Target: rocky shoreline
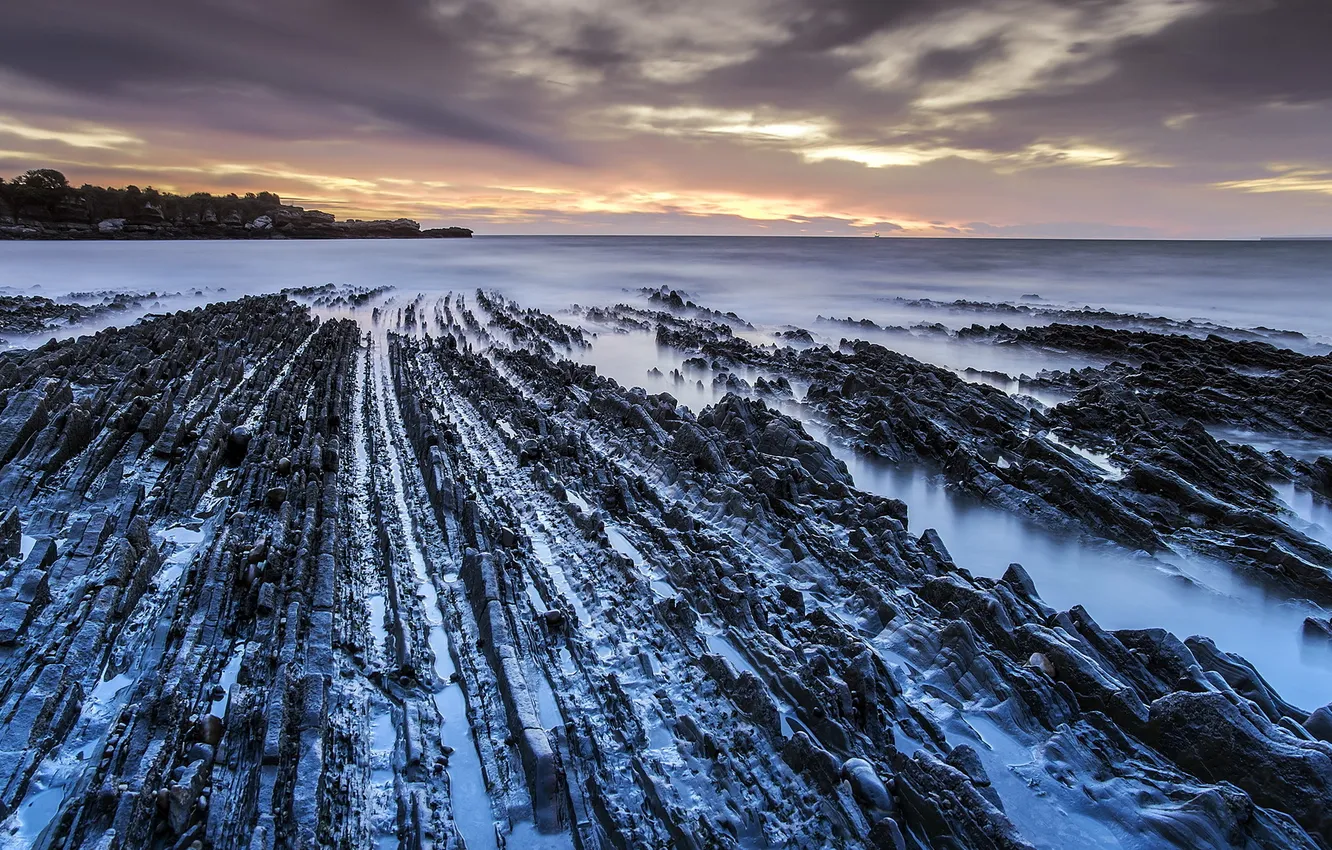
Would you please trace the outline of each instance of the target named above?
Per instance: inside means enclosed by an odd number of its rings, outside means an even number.
[[[0,295],[0,332],[22,335],[39,334],[61,326],[72,326],[88,322],[103,316],[126,312],[141,307],[145,300],[158,298],[155,292],[144,295],[129,293],[107,294],[91,304],[91,299],[56,301],[45,297]]]
[[[1323,599],[1332,598],[1332,549],[1274,518],[1282,510],[1268,481],[1288,479],[1327,497],[1332,464],[1325,458],[1312,462],[1218,443],[1201,423],[1324,438],[1332,418],[1332,355],[1307,356],[1263,342],[1059,324],[1014,330],[1004,326],[962,329],[959,338],[995,340],[1008,345],[1091,353],[1113,361],[1108,367],[1023,377],[1022,388],[1065,394],[1069,400],[1052,408],[1014,398],[994,386],[973,382],[868,341],[843,339],[838,349],[766,349],[732,336],[728,326],[694,322],[680,328],[658,324],[657,342],[703,356],[715,367],[752,367],[809,384],[807,402],[858,447],[893,462],[925,461],[942,469],[950,484],[1015,513],[1150,552],[1174,543],[1296,584]]]
[[[1329,497],[1328,466],[1213,440],[1203,425],[1252,423],[1317,434],[1332,380],[1329,360],[1255,341],[1073,326],[975,331],[995,344],[1087,349],[1125,359],[1108,367],[1029,379],[1070,399],[1054,406],[1024,400],[861,339],[824,347],[798,327],[766,346],[735,335],[752,324],[675,295],[551,316],[492,293],[406,298],[389,291],[319,287],[225,302],[0,357],[0,793],[0,847],[827,848],[1227,847],[1266,850],[1332,847],[1332,708],[1289,704],[1252,664],[1207,639],[1153,628],[1106,630],[1082,606],[1054,610],[1020,563],[993,579],[960,568],[935,530],[913,527],[907,504],[860,489],[842,462],[784,409],[797,404],[866,453],[938,465],[950,484],[1024,517],[1137,549],[1198,548],[1295,596],[1327,597],[1332,551],[1285,522],[1268,481],[1284,478]],[[695,413],[668,395],[621,385],[576,359],[601,341],[596,334],[650,333],[723,389],[719,401]]]

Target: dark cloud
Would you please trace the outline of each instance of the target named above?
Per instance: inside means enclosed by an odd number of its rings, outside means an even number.
[[[615,29],[604,24],[591,23],[580,27],[573,41],[567,45],[556,45],[553,51],[555,55],[572,61],[580,67],[602,71],[616,71],[630,65],[634,58],[632,53],[622,46],[619,34]]]
[[[313,105],[345,109],[425,135],[508,148],[554,159],[570,158],[554,139],[521,125],[542,117],[534,107],[526,115],[501,102],[483,106],[465,99],[470,70],[466,30],[485,16],[463,16],[446,26],[434,16],[429,3],[412,0],[376,0],[372,2],[295,0],[278,4],[127,0],[112,4],[91,4],[77,0],[21,0],[7,5],[5,25],[0,28],[0,67],[76,94],[123,99],[134,108],[155,105],[206,119],[211,93],[253,90],[295,103],[300,110]]]
[[[989,35],[969,44],[924,50],[910,68],[914,85],[878,92],[848,81],[853,65],[845,49],[902,26],[950,28],[963,13],[987,9],[1034,16],[1060,9],[1081,15],[1088,36],[1095,36],[1102,23],[1133,8],[1129,0],[1055,0],[1042,4],[999,3],[988,0],[947,0],[939,3],[878,0],[808,1],[803,12],[791,15],[790,38],[764,48],[746,62],[711,73],[691,94],[731,105],[747,102],[794,109],[818,109],[841,120],[856,133],[872,126],[893,128],[908,140],[1009,152],[1046,137],[1135,138],[1161,134],[1164,120],[1201,113],[1240,114],[1266,104],[1325,104],[1332,101],[1332,3],[1327,0],[1205,0],[1197,10],[1155,31],[1122,37],[1106,52],[1077,41],[1069,43],[1064,61],[1027,88],[963,107],[961,111],[981,109],[994,119],[985,124],[922,134],[913,104],[923,86],[967,77],[983,62],[1018,50],[1007,35]],[[1261,138],[1263,119],[1251,118],[1244,128]],[[946,118],[950,110],[941,108],[930,117]],[[1014,31],[1022,30],[1022,20],[1014,20]]]
[[[988,126],[968,130],[966,142],[1000,150],[1046,134],[1117,140],[1145,152],[1162,151],[1171,164],[1185,166],[1206,163],[1213,154],[1218,163],[1258,165],[1289,155],[1327,157],[1329,148],[1317,139],[1332,130],[1332,3],[1325,0],[1215,0],[1203,14],[1187,16],[1151,35],[1125,39],[1107,56],[1096,59],[1107,72],[1076,86],[1053,86],[985,105],[995,120]],[[1279,105],[1303,107],[1297,119],[1264,111]]]
[[[1186,18],[1151,37],[1126,41],[1112,57],[1117,71],[1106,81],[1090,88],[1091,97],[1132,99],[1145,104],[1163,101],[1199,109],[1225,109],[1254,102],[1284,101],[1294,103],[1332,101],[1332,4],[1326,0],[1218,0],[1207,14]]]
[[[907,123],[915,90],[877,91],[850,77],[857,63],[845,50],[902,27],[952,27],[960,14],[980,10],[1039,13],[1053,7],[1079,13],[1093,34],[1098,21],[1126,8],[1130,0],[1052,0],[1043,7],[981,0],[790,0],[762,14],[785,35],[764,41],[750,56],[683,83],[647,84],[636,66],[639,56],[620,19],[589,17],[562,37],[522,31],[502,0],[457,0],[443,16],[429,0],[290,0],[286,2],[137,0],[98,4],[75,0],[10,0],[0,35],[0,67],[78,94],[123,100],[129,108],[162,107],[203,121],[214,102],[223,110],[244,99],[280,117],[284,101],[297,113],[323,109],[341,120],[360,118],[428,136],[505,147],[556,159],[573,157],[564,144],[566,109],[619,101],[769,106],[829,113],[853,127]],[[1214,0],[1208,9],[1144,36],[1126,38],[1107,56],[1090,52],[1085,61],[1107,68],[1093,82],[1062,86],[1060,77],[1080,79],[1076,61],[1087,45],[1069,45],[1069,60],[1044,90],[1022,91],[983,108],[1012,111],[1015,133],[992,127],[996,139],[1030,137],[1098,109],[1120,127],[1127,116],[1156,121],[1161,113],[1225,109],[1263,101],[1309,102],[1332,98],[1332,4],[1324,0]],[[533,50],[533,39],[550,57],[604,75],[604,85],[558,102],[535,79],[504,75],[503,64],[481,58]],[[972,43],[924,49],[910,71],[918,86],[965,78],[981,64],[1015,49],[1006,36],[990,33]],[[648,27],[662,8],[653,0],[629,0]],[[248,121],[256,132],[282,132],[283,121],[259,116]],[[688,40],[672,34],[666,46],[687,55]]]
[[[789,53],[817,54],[859,43],[875,33],[930,19],[955,9],[974,5],[984,0],[828,0],[822,2],[812,0],[790,16],[791,37],[786,44]]]
[[[285,2],[138,0],[96,4],[78,0],[9,0],[0,34],[0,66],[76,93],[161,99],[186,89],[259,89],[302,102],[344,107],[427,134],[552,154],[561,114],[530,81],[497,78],[496,69],[479,61],[478,49],[529,48],[534,33],[518,33],[503,0],[459,0],[445,17],[427,0],[289,0]],[[1054,94],[1022,92],[1015,101],[1047,100],[1053,106],[1123,102],[1209,108],[1257,100],[1318,101],[1332,96],[1332,4],[1324,0],[1214,0],[1203,14],[1187,16],[1156,33],[1125,39],[1108,55],[1087,58],[1111,66],[1109,75],[1094,83],[1059,88]],[[752,55],[693,81],[646,90],[639,77],[633,93],[666,102],[683,97],[729,104],[757,96],[771,105],[807,106],[822,98],[826,108],[875,109],[891,119],[912,95],[875,92],[847,80],[855,64],[843,51],[876,35],[909,26],[950,26],[958,14],[976,10],[1022,14],[1024,5],[986,0],[802,0],[773,4],[767,16],[786,36],[762,44]],[[640,59],[615,22],[592,18],[575,27],[565,41],[545,44],[550,56],[614,75]],[[981,62],[1013,48],[1004,36],[990,34],[972,43],[925,50],[912,71],[920,84],[966,76]],[[1083,14],[1092,33],[1097,21],[1125,8],[1129,0],[1052,0],[1054,6]],[[649,28],[661,5],[651,0],[628,0]],[[621,91],[609,85],[578,100],[615,97]]]
[[[1007,46],[1002,38],[994,35],[962,48],[934,49],[926,53],[917,61],[913,70],[916,78],[923,81],[933,81],[953,79],[969,75],[975,71],[981,62],[994,58],[1005,53]]]

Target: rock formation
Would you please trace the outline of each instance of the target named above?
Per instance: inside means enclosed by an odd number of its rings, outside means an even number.
[[[1249,663],[1206,640],[1155,629],[1105,630],[1084,609],[1054,610],[1020,564],[993,580],[957,567],[937,532],[912,528],[906,504],[859,490],[844,464],[776,403],[802,381],[810,404],[869,452],[937,461],[950,480],[1008,508],[1150,550],[1171,540],[1231,551],[1236,568],[1272,570],[1297,587],[1322,591],[1330,561],[1326,550],[1261,516],[1272,504],[1261,475],[1313,473],[1217,443],[1192,424],[1143,426],[1183,392],[1142,363],[1090,376],[1071,402],[1043,412],[873,344],[760,348],[729,332],[741,320],[681,302],[594,308],[608,326],[641,328],[709,363],[760,366],[766,377],[694,414],[670,396],[618,385],[572,355],[597,341],[582,328],[490,293],[407,300],[386,291],[336,293],[323,288],[211,305],[0,357],[0,819],[0,847],[676,847],[1021,848],[1038,847],[1327,848],[1332,841],[1332,714],[1289,705]],[[1208,341],[1195,354],[1223,370],[1241,356]],[[1272,368],[1318,377],[1323,364],[1289,357]],[[1276,397],[1265,409],[1294,425],[1302,412]],[[1099,447],[1114,472],[1060,441]],[[356,318],[319,319],[320,304]],[[1208,516],[1206,535],[1183,519]],[[1223,417],[1234,399],[1205,408]]]

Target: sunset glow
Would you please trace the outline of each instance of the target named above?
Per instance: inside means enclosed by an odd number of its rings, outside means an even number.
[[[382,5],[347,2],[171,4],[149,0],[99,7],[67,0],[21,1],[0,36],[0,175],[53,166],[78,183],[150,185],[177,191],[274,191],[289,200],[356,217],[410,216],[426,222],[476,225],[482,233],[746,233],[1240,237],[1332,228],[1330,61],[1316,34],[1330,31],[1328,7],[1307,1],[1235,6],[1204,0],[1126,0],[1088,5],[1039,0],[939,4],[810,3],[686,2],[643,7],[600,0],[405,0]]]

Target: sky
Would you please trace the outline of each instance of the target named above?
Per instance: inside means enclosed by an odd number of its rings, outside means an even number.
[[[287,201],[349,217],[411,217],[428,225],[461,224],[482,233],[603,233],[1188,238],[1332,234],[1332,0],[188,0],[5,0],[0,34],[0,176],[35,167],[58,167],[76,184],[153,186],[172,191],[274,191]]]

